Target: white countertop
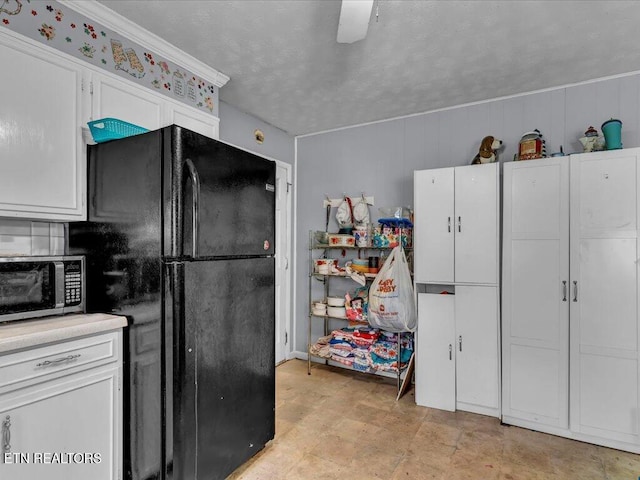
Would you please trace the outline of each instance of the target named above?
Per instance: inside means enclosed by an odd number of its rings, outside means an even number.
[[[0,353],[37,346],[43,344],[62,341],[74,338],[122,328],[127,326],[127,317],[98,313],[96,314],[72,314],[60,316],[54,316],[37,319],[10,322],[0,325]]]

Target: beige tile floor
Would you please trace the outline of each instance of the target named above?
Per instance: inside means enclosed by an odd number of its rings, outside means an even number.
[[[342,480],[365,479],[418,480],[422,479],[525,480],[531,479],[594,480],[638,480],[640,476],[640,456],[515,427],[502,426],[497,418],[462,412],[448,412],[416,406],[412,389],[396,403],[395,381],[321,365],[314,365],[310,377],[306,371],[306,362],[292,359],[276,368],[276,437],[269,445],[229,477],[234,480],[265,479]]]

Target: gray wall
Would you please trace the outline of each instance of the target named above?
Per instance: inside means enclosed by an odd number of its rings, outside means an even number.
[[[284,162],[293,165],[294,161],[294,138],[283,131],[273,126],[239,110],[231,105],[221,101],[219,105],[220,119],[220,139],[224,141],[246,149]],[[265,141],[261,144],[255,141],[254,132],[258,128],[265,134]]]
[[[578,139],[591,124],[600,131],[601,124],[612,117],[622,120],[622,141],[624,147],[640,147],[640,74],[626,76],[462,107],[297,138],[297,190],[296,302],[294,313],[296,332],[294,350],[305,352],[308,315],[307,307],[308,261],[308,231],[324,228],[325,214],[321,204],[324,196],[340,197],[344,193],[357,196],[362,192],[374,196],[376,205],[369,210],[373,219],[379,218],[378,207],[413,205],[413,187],[412,172],[416,170],[469,164],[478,150],[481,139],[487,135],[494,135],[506,143],[499,157],[501,161],[511,161],[523,133],[538,128],[544,136],[549,154],[563,145],[565,153],[582,151]],[[321,334],[321,322],[317,321],[312,336]],[[329,231],[337,231],[333,210]]]

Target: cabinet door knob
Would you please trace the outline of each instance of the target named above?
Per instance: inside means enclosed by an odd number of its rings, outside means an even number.
[[[449,344],[449,360],[452,360],[452,346],[453,345]]]
[[[565,302],[567,301],[567,281],[562,281],[563,287],[563,297],[562,301]]]
[[[3,449],[3,453],[10,453],[11,449],[10,441],[11,437],[10,426],[11,428],[10,416],[6,416],[6,418],[3,422],[2,427]]]
[[[448,220],[448,231],[450,234],[451,230],[451,218],[449,215]]]
[[[577,302],[578,300],[578,290],[577,281],[573,281],[574,289],[574,295],[573,302]]]

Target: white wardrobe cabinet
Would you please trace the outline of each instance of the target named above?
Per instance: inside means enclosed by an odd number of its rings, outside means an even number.
[[[487,164],[418,171],[414,172],[414,248],[415,282],[418,293],[418,326],[416,338],[416,404],[449,410],[459,409],[498,417],[500,410],[499,385],[499,305],[498,300],[499,164]]]
[[[568,428],[568,349],[570,288],[569,277],[569,162],[567,158],[552,158],[530,161],[504,163],[503,260],[502,299],[502,383],[503,387],[502,404],[503,419],[507,424],[516,418],[560,428]]]
[[[639,329],[638,324],[638,251],[640,148],[574,155],[563,158],[505,164],[504,186],[503,329],[503,422],[640,453],[638,358]]]
[[[414,172],[415,240],[421,247],[415,251],[415,282],[420,283],[462,283],[497,284],[498,234],[498,194],[499,164],[489,164],[418,171]]]
[[[570,425],[572,430],[579,433],[634,444],[635,451],[640,451],[638,386],[638,264],[640,257],[638,250],[638,216],[640,212],[638,195],[640,148],[587,155],[571,156],[570,205],[570,279],[573,290],[570,306]]]

